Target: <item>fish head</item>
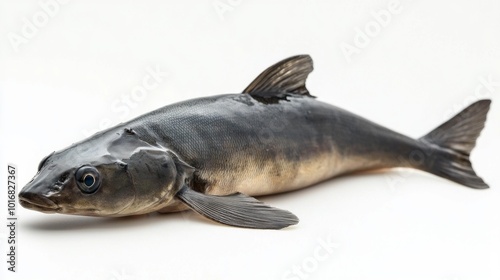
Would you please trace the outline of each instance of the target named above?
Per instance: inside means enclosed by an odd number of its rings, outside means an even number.
[[[40,162],[38,172],[34,177],[19,193],[19,200],[21,205],[26,208],[47,213],[58,213],[91,216],[123,216],[153,212],[166,206],[172,201],[175,194],[182,186],[192,167],[183,162],[172,152],[160,146],[153,145],[144,141],[135,133],[131,133],[126,131],[122,133],[106,133],[73,145],[63,150],[51,154]]]

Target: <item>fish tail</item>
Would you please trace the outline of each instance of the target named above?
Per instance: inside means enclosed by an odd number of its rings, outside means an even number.
[[[470,154],[476,144],[477,139],[485,125],[486,117],[490,107],[491,100],[479,100],[469,106],[449,120],[418,140],[429,147],[429,160],[422,169],[433,174],[472,188],[481,189],[485,189],[490,187],[475,173],[470,160]]]

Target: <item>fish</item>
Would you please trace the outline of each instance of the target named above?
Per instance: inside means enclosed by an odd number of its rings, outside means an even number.
[[[113,217],[185,211],[190,209],[215,222],[236,227],[263,229],[280,229],[297,224],[299,220],[293,213],[266,204],[254,197],[293,191],[305,188],[341,175],[365,171],[398,167],[418,169],[474,189],[485,189],[489,187],[475,172],[469,156],[484,126],[491,100],[479,100],[419,139],[411,138],[337,107],[317,100],[306,87],[306,79],[313,70],[313,63],[310,55],[297,55],[285,59],[269,67],[240,93],[218,95],[188,100],[163,107],[95,134],[66,148],[52,153],[41,160],[36,174],[19,193],[19,203],[25,208],[42,212],[104,217]]]

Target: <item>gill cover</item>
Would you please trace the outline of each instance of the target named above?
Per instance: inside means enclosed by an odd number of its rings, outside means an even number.
[[[175,194],[183,184],[186,178],[190,177],[194,169],[186,163],[181,160],[172,152],[167,150],[155,148],[142,148],[136,150],[130,158],[124,161],[127,165],[127,171],[135,191],[135,201],[127,208],[126,212],[138,214],[155,211],[163,207],[170,202]]]

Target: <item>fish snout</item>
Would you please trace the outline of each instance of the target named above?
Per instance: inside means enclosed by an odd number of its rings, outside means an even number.
[[[37,192],[31,190],[25,187],[21,191],[19,194],[19,203],[25,208],[39,211],[44,212],[54,212],[59,209],[58,205],[44,195]]]

